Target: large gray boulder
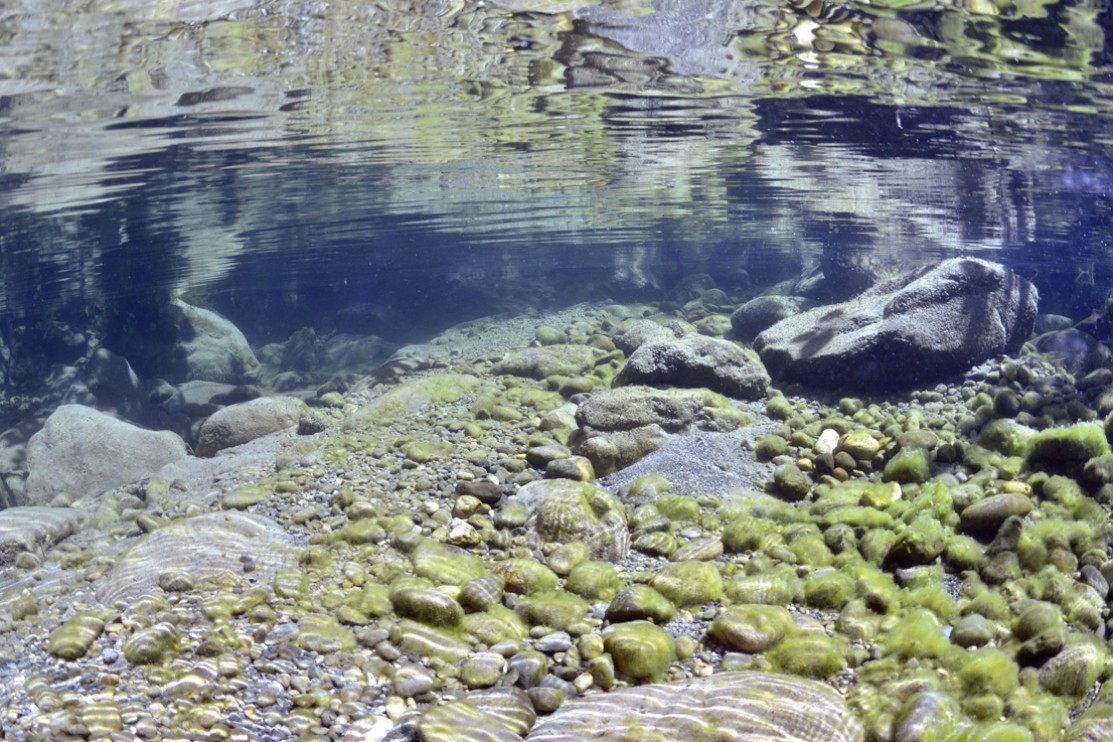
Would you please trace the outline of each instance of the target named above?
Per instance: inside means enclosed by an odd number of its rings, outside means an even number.
[[[881,283],[848,302],[815,308],[781,321],[758,335],[754,343],[766,368],[777,382],[836,389],[868,391],[899,388],[939,380],[962,371],[997,354],[1018,351],[1031,332],[1037,312],[1038,294],[1035,287],[1006,267],[978,259],[961,257]]]
[[[198,434],[196,454],[202,457],[209,457],[224,449],[245,443],[269,434],[298,425],[301,415],[309,411],[307,405],[300,400],[290,397],[262,397],[245,402],[228,406],[214,413],[202,425]]]
[[[177,328],[178,338],[177,345],[171,349],[174,371],[173,378],[167,375],[167,380],[175,383],[196,379],[236,384],[252,383],[258,380],[260,365],[242,332],[228,320],[217,313],[176,300],[172,305],[172,312]]]
[[[646,342],[636,349],[616,376],[613,383],[615,387],[631,385],[667,386],[689,388],[705,388],[738,399],[756,400],[764,397],[770,379],[761,362],[753,353],[729,341],[698,335],[687,335],[678,338]]]
[[[186,443],[173,432],[145,430],[83,405],[63,405],[48,417],[42,429],[30,438],[28,445],[27,505],[46,505],[60,493],[78,497],[92,495],[139,480],[188,455]]]
[[[775,324],[800,312],[807,301],[802,297],[778,295],[757,297],[741,305],[731,315],[732,335],[740,340],[750,344],[759,333]]]

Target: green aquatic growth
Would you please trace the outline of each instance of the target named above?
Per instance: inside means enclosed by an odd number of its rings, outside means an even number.
[[[505,592],[521,594],[528,594],[553,590],[558,586],[559,578],[552,570],[534,559],[518,558],[513,558],[497,563],[494,567],[493,571],[505,579]]]
[[[1082,422],[1067,427],[1051,428],[1039,432],[1033,437],[1027,463],[1034,469],[1077,475],[1081,473],[1087,460],[1111,453],[1103,428],[1099,424]]]
[[[724,588],[727,598],[734,603],[786,606],[796,598],[800,590],[800,580],[793,567],[782,565],[758,573],[732,576],[725,584]]]
[[[609,601],[614,598],[623,585],[617,570],[611,563],[599,561],[588,561],[580,564],[571,571],[566,578],[565,589],[589,601]]]
[[[977,570],[982,568],[986,562],[985,550],[981,543],[969,536],[958,534],[954,534],[947,538],[943,557],[945,562],[956,572],[960,573],[967,570]]]
[[[761,461],[769,461],[778,456],[783,455],[788,451],[788,443],[782,436],[770,434],[762,437],[755,443],[754,450],[755,456]]]
[[[628,485],[626,500],[633,502],[654,502],[662,495],[671,490],[672,485],[667,478],[656,472],[645,475],[639,476]]]
[[[764,605],[735,605],[721,610],[712,622],[708,630],[709,635],[728,648],[752,654],[761,654],[772,647],[795,629],[795,624],[790,613],[782,606]]]
[[[567,629],[570,625],[582,620],[591,608],[584,599],[572,593],[560,589],[547,592],[535,593],[522,599],[518,604],[517,611],[528,624],[535,626],[544,626],[555,629]]]
[[[945,549],[947,540],[947,530],[931,512],[920,512],[899,534],[886,556],[885,565],[900,568],[926,564],[935,560]]]
[[[232,490],[224,494],[222,501],[224,508],[242,510],[264,501],[271,497],[272,492],[270,488],[258,485],[250,485]]]
[[[408,584],[397,586],[391,585],[390,597],[393,608],[399,616],[412,619],[432,626],[452,628],[458,627],[463,620],[464,612],[462,607],[454,597],[435,588]]]
[[[914,659],[940,660],[951,650],[951,645],[940,621],[931,611],[920,608],[912,610],[898,621],[885,635],[882,643],[884,653],[888,656],[896,657],[905,662]]]
[[[953,616],[956,609],[956,604],[942,583],[928,585],[924,585],[910,589],[904,594],[902,602],[906,608],[919,607],[929,610],[941,619],[946,620]]]
[[[456,402],[480,386],[479,378],[465,374],[444,373],[408,382],[392,388],[376,400],[362,407],[345,420],[343,426],[346,431],[367,425],[375,425],[388,420],[419,412],[428,407]]]
[[[309,614],[298,618],[298,634],[293,638],[293,643],[301,649],[323,653],[329,653],[341,651],[349,651],[355,648],[357,644],[355,635],[348,629],[342,626],[333,615]]]
[[[290,600],[299,601],[308,597],[309,589],[309,582],[308,577],[302,570],[294,568],[286,568],[277,571],[272,582],[272,587],[276,596]]]
[[[1014,661],[1002,649],[987,647],[969,652],[958,670],[957,678],[965,695],[974,696],[984,693],[993,694],[1004,702],[1019,688],[1018,668]]]
[[[676,606],[659,592],[648,585],[640,584],[633,584],[616,595],[606,611],[606,620],[614,622],[641,620],[650,620],[657,624],[666,624],[676,616]]]
[[[1049,659],[1039,670],[1038,676],[1040,687],[1054,695],[1080,699],[1088,693],[1104,670],[1106,663],[1106,654],[1104,648],[1091,638],[1075,634],[1071,640],[1060,652]]]
[[[834,556],[821,535],[814,533],[809,533],[791,540],[787,545],[795,556],[798,564],[803,564],[812,567],[822,567],[831,565],[834,560]]]
[[[1037,431],[1009,419],[997,419],[991,421],[984,426],[978,436],[977,443],[984,448],[1008,456],[1027,456]]]
[[[859,539],[858,550],[862,557],[868,562],[878,566],[882,565],[897,539],[897,533],[887,528],[876,527],[870,529]]]
[[[778,531],[781,526],[768,520],[758,518],[744,513],[733,518],[722,530],[721,537],[724,549],[728,553],[754,552],[760,548],[764,538],[772,531]]]
[[[901,592],[890,574],[869,563],[863,562],[854,565],[849,568],[856,580],[856,594],[872,612],[883,614],[893,613],[900,606]]]
[[[676,657],[676,643],[671,633],[647,621],[633,621],[612,625],[604,635],[604,646],[613,659],[615,667],[620,673],[635,679],[646,679],[657,682],[663,679],[669,667]]]
[[[691,560],[666,564],[650,581],[650,586],[663,595],[677,607],[683,607],[711,602],[720,599],[723,593],[723,579],[715,563]]]
[[[397,636],[401,637],[398,642],[399,648],[404,652],[456,666],[471,653],[471,645],[463,639],[459,631],[430,626],[408,619],[401,619],[397,625]]]
[[[468,614],[464,617],[462,626],[464,631],[478,640],[490,646],[503,641],[510,641],[521,642],[528,634],[528,628],[518,613],[511,609],[499,604],[495,604],[488,607],[485,611]]]
[[[794,633],[786,637],[767,652],[767,656],[776,668],[790,674],[821,680],[829,678],[846,669],[845,650],[838,641],[820,632],[805,631]]]
[[[794,463],[787,463],[779,466],[774,470],[773,482],[775,491],[789,501],[799,501],[806,497],[812,486],[811,478],[806,474]]]
[[[840,610],[855,594],[856,584],[854,576],[846,572],[830,567],[816,569],[805,577],[803,583],[803,597],[806,604],[812,607],[833,610]]]
[[[488,573],[489,567],[485,561],[463,549],[454,546],[443,544],[432,539],[422,539],[410,555],[410,559],[413,564],[415,574],[425,577],[438,584],[459,586]]]
[[[671,521],[697,521],[700,517],[700,510],[699,503],[694,497],[674,494],[663,494],[655,502],[657,510]]]
[[[104,630],[107,616],[98,612],[82,612],[76,614],[50,633],[46,650],[50,656],[65,660],[75,660],[83,657]]]
[[[924,485],[915,496],[907,503],[908,507],[901,518],[909,524],[921,514],[927,513],[943,526],[953,528],[959,524],[959,517],[954,505],[954,497],[948,486],[941,481],[935,480]]]
[[[449,456],[453,450],[453,445],[447,441],[414,440],[404,443],[401,447],[401,452],[407,459],[416,463],[425,463]]]
[[[927,452],[921,449],[906,449],[900,451],[886,463],[882,475],[883,481],[905,484],[913,483],[922,484],[931,477],[930,462]]]

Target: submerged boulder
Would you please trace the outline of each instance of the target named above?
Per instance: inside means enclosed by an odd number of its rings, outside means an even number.
[[[47,505],[57,495],[66,494],[76,498],[95,494],[136,481],[157,471],[165,465],[188,456],[185,442],[173,432],[146,430],[82,405],[61,405],[46,421],[42,430],[31,437],[28,446],[27,505]]]
[[[753,343],[769,372],[780,383],[799,383],[815,387],[866,390],[893,389],[936,380],[958,373],[996,354],[1016,352],[1031,333],[1037,312],[1038,294],[1034,286],[1004,266],[977,259],[961,257],[881,283],[847,302],[816,308],[783,320],[761,333]]]
[[[303,401],[290,397],[262,397],[223,408],[212,415],[203,423],[198,434],[196,455],[205,457],[212,456],[224,449],[245,443],[268,434],[298,425],[299,419],[309,409]]]
[[[614,380],[614,386],[640,385],[694,388],[704,387],[734,398],[753,400],[763,398],[770,379],[759,359],[751,352],[729,341],[698,335],[687,335],[676,339],[651,341],[643,344],[633,352]]]

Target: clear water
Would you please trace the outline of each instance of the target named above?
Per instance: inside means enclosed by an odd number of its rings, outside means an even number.
[[[258,344],[283,340],[301,327],[376,333],[398,343],[421,338],[469,317],[602,298],[657,299],[686,275],[707,273],[736,298],[822,265],[852,264],[880,276],[950,256],[977,255],[1010,264],[1040,287],[1043,310],[1082,318],[1103,307],[1112,284],[1110,253],[1113,182],[1113,12],[1105,2],[814,2],[647,0],[535,0],[408,2],[196,0],[3,2],[0,53],[0,315],[9,352],[5,425],[23,408],[10,400],[38,395],[36,364],[20,358],[42,352],[40,327],[56,322],[113,337],[113,325],[135,326],[173,294],[219,311]]]

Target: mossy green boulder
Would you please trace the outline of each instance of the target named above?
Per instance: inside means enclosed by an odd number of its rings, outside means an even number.
[[[728,648],[753,654],[764,653],[792,631],[795,625],[790,613],[782,606],[755,605],[735,605],[725,608],[718,613],[709,628],[709,634],[715,639]]]
[[[667,631],[647,621],[633,621],[615,624],[608,629],[604,636],[604,644],[606,651],[613,657],[615,668],[621,673],[634,679],[645,679],[658,682],[663,679],[670,665],[676,659],[676,645],[673,636]]]
[[[711,602],[720,599],[723,593],[723,580],[718,568],[714,563],[695,560],[688,560],[665,565],[650,581],[649,585],[678,607],[683,607]]]

